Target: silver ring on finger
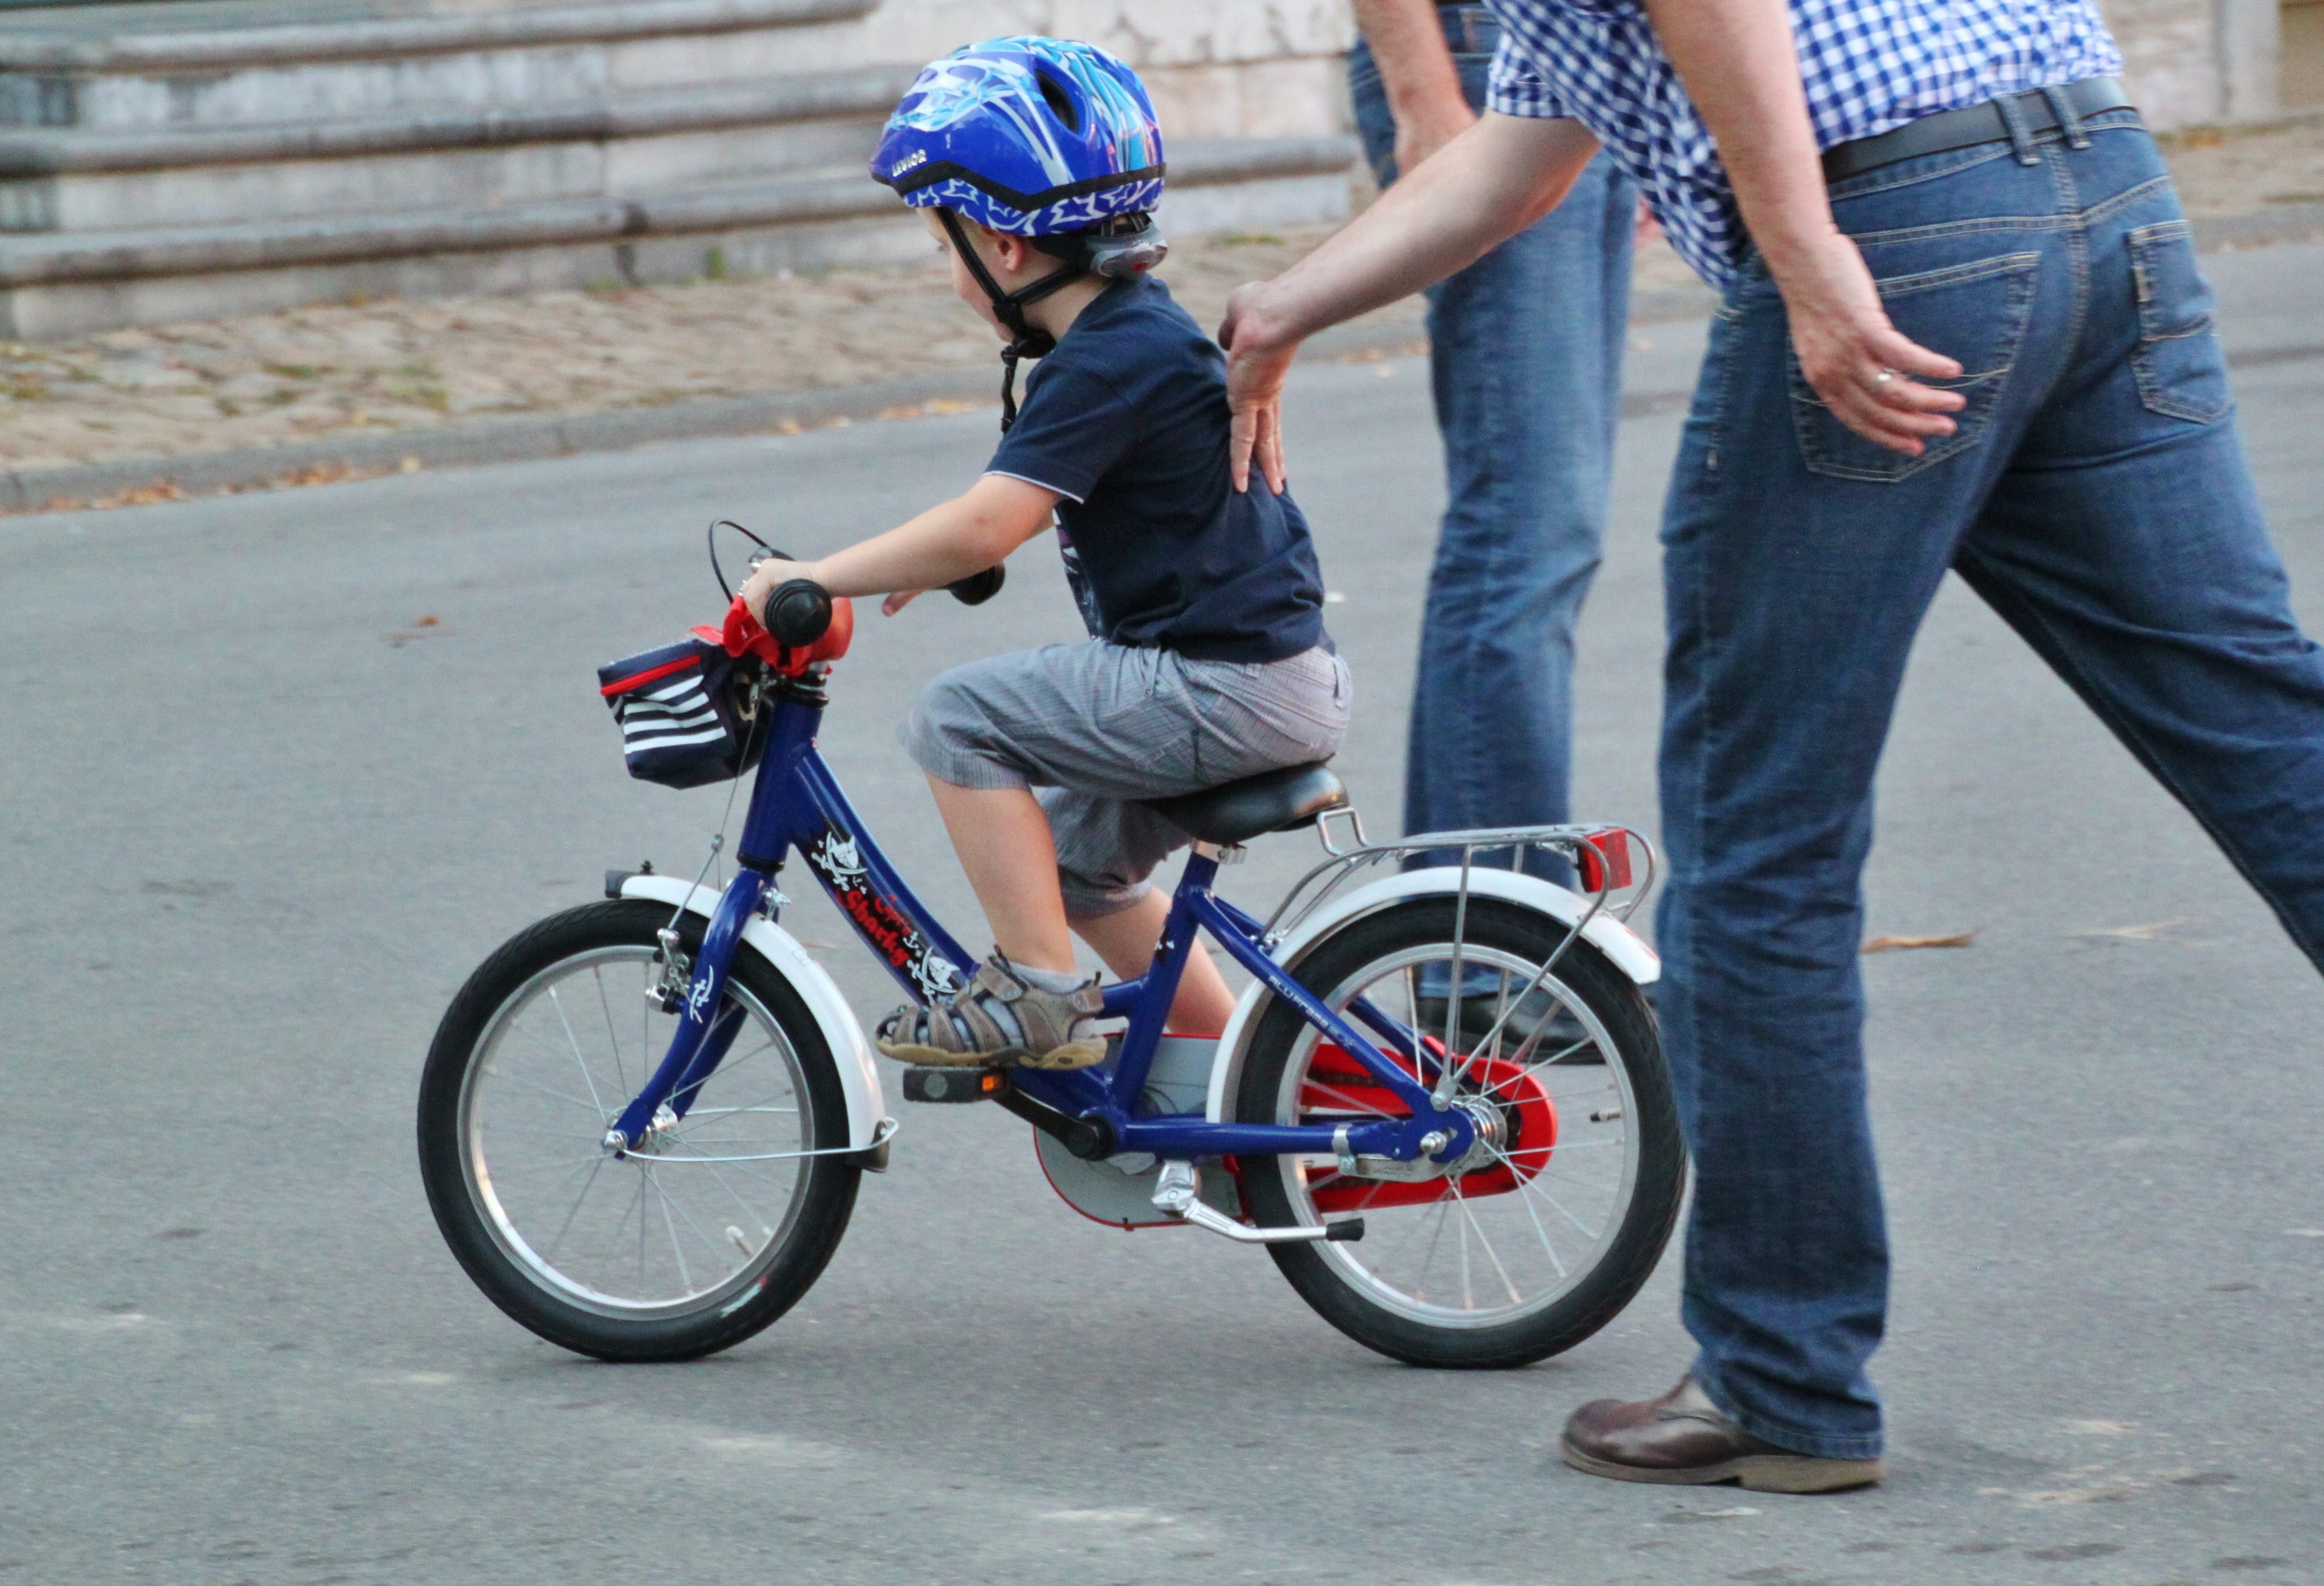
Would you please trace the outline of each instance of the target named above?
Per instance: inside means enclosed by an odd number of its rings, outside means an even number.
[[[1883,366],[1875,375],[1875,383],[1884,385],[1891,382],[1896,372],[1892,368]]]

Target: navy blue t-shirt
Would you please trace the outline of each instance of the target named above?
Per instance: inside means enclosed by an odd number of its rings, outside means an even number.
[[[1157,280],[1142,276],[1116,281],[1083,309],[1054,350],[1032,368],[1020,411],[987,469],[1059,492],[1060,542],[1091,635],[1130,647],[1170,649],[1192,659],[1264,663],[1298,654],[1323,641],[1321,577],[1306,523],[1289,495],[1272,493],[1255,467],[1246,493],[1234,491],[1228,471],[1229,410],[1222,355]]]

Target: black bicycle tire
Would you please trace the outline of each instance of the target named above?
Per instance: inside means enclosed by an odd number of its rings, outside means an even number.
[[[783,1249],[745,1299],[677,1318],[633,1322],[604,1317],[555,1299],[512,1262],[489,1234],[464,1170],[459,1114],[463,1083],[492,1020],[505,1001],[536,975],[582,952],[614,945],[657,945],[656,931],[670,923],[669,907],[638,899],[586,905],[543,919],[510,939],[473,973],[441,1019],[423,1071],[416,1123],[422,1178],[439,1231],[470,1279],[512,1319],[559,1347],[613,1362],[668,1362],[696,1359],[737,1345],[773,1323],[811,1288],[839,1244],[851,1218],[862,1172],[860,1165],[843,1155],[815,1157]],[[738,950],[731,974],[774,1016],[795,1051],[809,1088],[816,1149],[830,1149],[848,1144],[849,1123],[844,1093],[828,1044],[802,998],[775,967],[746,946]],[[698,951],[704,922],[689,913],[678,922],[682,946]]]
[[[1633,1300],[1658,1263],[1678,1218],[1685,1175],[1684,1148],[1652,1011],[1636,984],[1586,939],[1570,945],[1554,972],[1594,1012],[1610,1035],[1631,1086],[1640,1144],[1637,1183],[1611,1249],[1580,1285],[1542,1311],[1489,1329],[1436,1328],[1387,1310],[1355,1292],[1313,1243],[1276,1243],[1267,1247],[1286,1277],[1316,1314],[1351,1339],[1380,1353],[1416,1366],[1462,1369],[1510,1369],[1562,1353],[1600,1331]],[[1431,896],[1403,900],[1333,931],[1304,951],[1290,971],[1311,991],[1322,997],[1367,964],[1409,945],[1450,940],[1455,906],[1450,898]],[[1241,1121],[1272,1123],[1285,1069],[1305,1023],[1289,1004],[1276,1000],[1260,1016],[1240,1071],[1234,1114]],[[1570,927],[1546,915],[1496,899],[1471,899],[1465,924],[1468,940],[1542,958],[1563,940]],[[1272,1159],[1247,1162],[1240,1176],[1243,1195],[1259,1227],[1292,1226],[1301,1221]]]

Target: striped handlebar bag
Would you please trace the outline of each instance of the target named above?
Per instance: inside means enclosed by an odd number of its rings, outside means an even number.
[[[762,752],[764,736],[751,711],[752,687],[764,669],[754,656],[730,657],[720,645],[691,639],[639,654],[599,669],[600,690],[621,728],[627,767],[632,777],[674,788],[691,788],[733,779],[754,768]]]

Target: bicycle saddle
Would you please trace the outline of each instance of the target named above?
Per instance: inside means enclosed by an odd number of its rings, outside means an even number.
[[[1348,807],[1350,800],[1341,779],[1323,761],[1268,772],[1185,795],[1139,801],[1200,840],[1222,846],[1237,844],[1261,834],[1296,829],[1311,825],[1323,813]]]

